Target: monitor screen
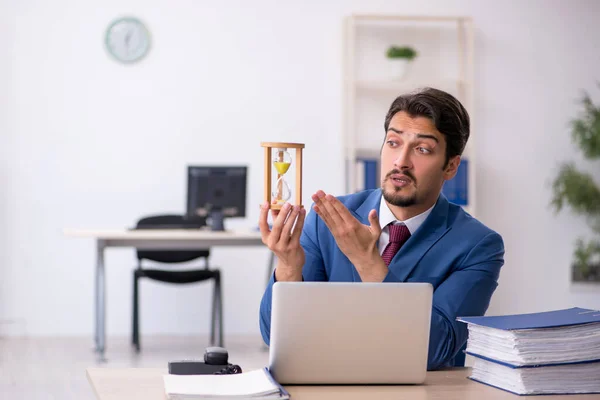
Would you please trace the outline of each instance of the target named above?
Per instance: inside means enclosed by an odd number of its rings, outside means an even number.
[[[187,217],[191,219],[208,217],[214,211],[220,211],[224,217],[245,217],[246,209],[247,166],[188,166],[187,214]]]

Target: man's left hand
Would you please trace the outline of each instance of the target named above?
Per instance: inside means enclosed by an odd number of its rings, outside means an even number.
[[[338,199],[319,190],[311,197],[315,204],[313,208],[322,219],[331,232],[339,248],[348,258],[356,268],[363,281],[376,281],[381,282],[387,274],[388,269],[378,252],[377,243],[382,232],[376,210],[371,210],[368,217],[370,225],[361,224]]]

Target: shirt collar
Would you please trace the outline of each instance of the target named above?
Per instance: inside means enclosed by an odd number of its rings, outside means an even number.
[[[404,221],[400,221],[396,219],[389,207],[386,201],[382,198],[380,204],[379,216],[380,226],[384,228],[391,223],[401,223],[406,225],[412,236],[416,231],[427,218],[433,209],[435,204],[427,210],[420,214],[410,218]]]

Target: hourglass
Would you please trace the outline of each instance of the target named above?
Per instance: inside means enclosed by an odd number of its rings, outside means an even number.
[[[291,201],[292,193],[286,174],[292,165],[292,157],[287,149],[295,149],[295,200],[294,204],[302,207],[302,150],[306,145],[299,143],[271,142],[264,142],[260,144],[264,149],[265,177],[264,200],[269,202],[271,210],[279,210],[285,203]],[[276,180],[274,185],[272,185],[273,173],[273,168],[276,173]]]

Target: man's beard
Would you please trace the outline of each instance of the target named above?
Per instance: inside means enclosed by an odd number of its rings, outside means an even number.
[[[384,199],[390,204],[395,206],[402,207],[409,207],[417,204],[417,194],[416,192],[409,196],[404,196],[400,193],[403,188],[397,188],[392,185],[392,193],[386,191],[385,186],[385,182],[391,179],[390,176],[394,174],[404,175],[411,179],[412,183],[416,185],[416,181],[410,172],[402,172],[398,170],[392,170],[386,174],[386,176],[382,183],[382,191]]]

